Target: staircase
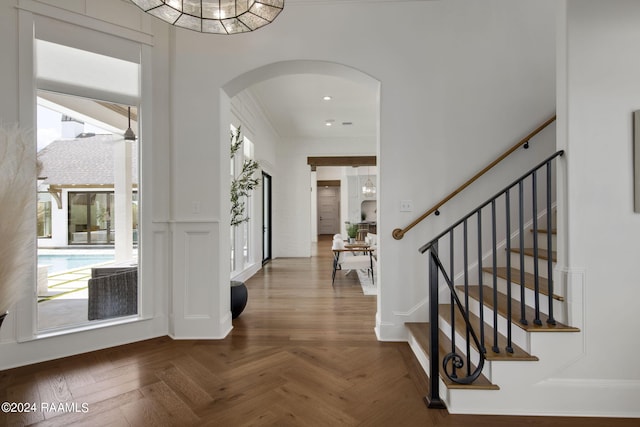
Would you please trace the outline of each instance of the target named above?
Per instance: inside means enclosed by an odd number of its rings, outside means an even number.
[[[578,335],[579,329],[566,325],[568,316],[564,292],[553,278],[556,256],[555,208],[552,203],[555,185],[552,164],[563,152],[558,152],[502,191],[420,249],[429,256],[430,318],[429,323],[407,323],[408,343],[430,379],[430,391],[426,399],[430,407],[446,407],[451,413],[517,413],[536,404],[535,387],[570,359],[575,340],[565,338]]]

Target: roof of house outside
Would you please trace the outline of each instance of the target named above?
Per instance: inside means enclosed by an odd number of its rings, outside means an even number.
[[[37,158],[42,164],[42,170],[39,175],[46,178],[41,184],[58,186],[91,185],[101,186],[114,184],[114,146],[116,142],[113,135],[96,135],[82,138],[59,140],[54,141],[38,152]],[[132,145],[132,180],[133,184],[138,184],[138,163],[137,140]]]

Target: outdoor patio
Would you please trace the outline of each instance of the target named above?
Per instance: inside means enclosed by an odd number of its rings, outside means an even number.
[[[39,263],[39,274],[46,274],[46,279],[39,277],[38,296],[38,306],[37,327],[39,331],[46,331],[54,329],[81,325],[89,323],[88,316],[88,282],[92,274],[92,268],[109,266],[115,264],[114,260],[104,261],[89,263],[84,265],[60,271],[60,267],[53,267],[59,271],[49,272]],[[64,256],[70,260],[70,265],[74,264],[73,259],[92,256],[99,257],[113,256],[113,250],[88,249],[86,250],[76,249],[74,250],[40,250],[38,255],[51,256]],[[135,264],[136,260],[131,261]]]
[[[45,330],[64,326],[81,324],[88,322],[88,281],[91,277],[91,268],[89,267],[50,275],[48,276],[49,290],[45,295],[38,294],[38,330]]]

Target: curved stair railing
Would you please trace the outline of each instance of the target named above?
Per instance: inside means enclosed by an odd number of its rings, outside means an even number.
[[[467,337],[467,346],[470,346],[469,335],[473,340],[477,349],[480,349],[480,355],[477,366],[473,369],[470,353],[468,347],[466,352],[467,358],[460,355],[455,345],[455,337],[451,340],[453,344],[450,352],[443,356],[442,361],[442,366],[447,377],[453,382],[460,384],[472,384],[480,375],[484,366],[484,354],[486,350],[477,335],[469,320],[469,316],[465,314],[465,309],[456,292],[453,284],[439,258],[437,252],[437,243],[430,248],[430,277],[434,277],[437,281],[438,273],[442,274],[451,292],[451,296],[456,305],[451,304],[452,313],[457,308],[463,315],[466,327]],[[461,377],[458,371],[464,368],[466,364],[466,373]],[[437,282],[432,287],[430,283],[430,289],[438,289]],[[431,268],[435,268],[437,270],[432,272]],[[434,358],[435,361],[440,358]]]
[[[440,368],[451,383],[470,384],[480,376],[486,359],[487,345],[493,353],[501,353],[498,337],[499,326],[506,330],[506,345],[503,350],[513,354],[511,318],[526,326],[532,320],[534,328],[543,326],[543,316],[548,328],[556,324],[553,308],[552,207],[553,192],[555,188],[553,162],[565,152],[558,151],[525,174],[419,249],[423,254],[428,252],[429,264],[429,324],[430,394],[426,398],[430,407],[444,407],[439,395]],[[534,279],[526,278],[527,282],[533,281],[533,314],[529,314],[525,301],[525,225],[533,231]],[[499,292],[498,287],[498,258],[503,258],[506,263],[506,325],[498,325]],[[444,301],[450,303],[449,329],[443,331],[451,343],[450,348],[442,351],[440,342],[441,326],[445,323],[440,321],[439,306]],[[470,301],[470,266],[476,270],[478,285],[474,287],[479,305],[476,327],[472,326]],[[545,218],[547,232],[546,241],[546,251],[538,247],[539,216]],[[520,273],[518,278],[512,277],[511,253],[519,253]],[[545,316],[541,315],[540,293],[542,286],[549,297]],[[520,284],[520,298],[512,298],[512,284]],[[493,307],[491,318],[486,319],[483,301]],[[483,272],[489,272],[492,277],[490,286],[484,285]],[[546,269],[547,279],[543,286],[540,275],[540,264]],[[462,324],[456,329],[456,309],[461,314]],[[442,295],[440,289],[440,278],[444,279],[446,285]],[[491,336],[486,336],[485,327],[487,323],[492,328]],[[490,259],[490,267],[484,269],[485,259]],[[453,280],[459,280],[463,284],[456,286]],[[517,227],[511,227],[514,220],[518,223]],[[457,335],[464,343],[458,344]],[[504,256],[498,249],[504,247]],[[483,219],[488,211],[489,220]],[[448,250],[440,252],[445,245]],[[515,195],[517,203],[512,202]]]

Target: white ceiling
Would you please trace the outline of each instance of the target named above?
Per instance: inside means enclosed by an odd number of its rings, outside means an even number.
[[[375,138],[377,131],[378,107],[378,94],[352,81],[325,75],[312,75],[306,74],[283,76],[264,81],[248,89],[249,93],[261,104],[272,125],[281,137],[300,138]],[[287,4],[307,5],[318,4],[373,3],[398,3],[416,1],[435,1],[433,0],[287,0]],[[332,100],[327,102],[322,100],[323,95],[332,95]],[[325,126],[326,120],[334,120],[332,127]],[[353,125],[343,125],[342,122],[351,122]]]
[[[297,74],[277,77],[258,83],[247,90],[261,106],[275,130],[281,137],[292,138],[375,138],[377,129],[378,94],[361,84],[340,77],[312,74]],[[333,97],[329,102],[322,99],[325,95]],[[326,120],[333,120],[332,126],[326,126]]]

